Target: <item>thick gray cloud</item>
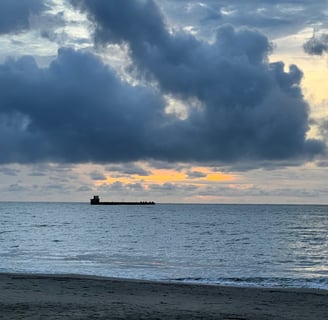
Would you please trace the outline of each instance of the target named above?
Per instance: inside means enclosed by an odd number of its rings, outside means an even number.
[[[202,105],[202,110],[190,110],[188,120],[167,125],[166,144],[159,144],[158,156],[165,149],[163,157],[188,160],[193,159],[201,160],[210,159],[232,160],[241,157],[278,159],[317,153],[323,149],[323,145],[318,141],[305,139],[308,128],[308,106],[304,99],[299,85],[302,78],[302,72],[294,65],[290,67],[289,72],[285,72],[283,63],[268,64],[267,57],[271,50],[271,45],[265,36],[257,32],[244,29],[237,31],[231,26],[222,26],[216,34],[216,40],[213,44],[205,43],[186,33],[170,33],[165,24],[162,14],[154,1],[137,1],[111,2],[99,0],[72,0],[73,5],[88,13],[89,18],[96,25],[95,40],[99,43],[128,43],[133,61],[133,67],[138,76],[157,84],[163,92],[171,94],[183,100],[196,97]],[[153,136],[159,141],[163,137]]]
[[[13,33],[21,31],[29,28],[29,19],[32,14],[39,14],[46,9],[46,1],[42,0],[0,0],[0,34]]]
[[[313,55],[323,55],[323,54],[328,52],[328,34],[323,34],[318,37],[314,36],[307,41],[304,45],[304,49],[306,53]]]
[[[47,68],[43,69],[39,68],[32,57],[26,57],[16,60],[9,60],[0,66],[0,147],[2,151],[0,155],[0,162],[34,162],[51,160],[71,162],[133,160],[141,158],[148,154],[147,136],[157,124],[164,107],[164,102],[150,89],[139,86],[131,86],[121,81],[114,72],[102,63],[96,56],[67,49],[61,49],[56,60]]]
[[[8,60],[0,66],[0,163],[16,162],[25,163],[48,161],[69,162],[126,162],[151,159],[169,161],[205,161],[226,162],[246,160],[281,160],[293,158],[304,159],[324,151],[324,145],[321,141],[305,139],[308,128],[308,106],[304,99],[299,85],[302,78],[302,72],[294,65],[285,73],[283,63],[269,64],[267,58],[272,48],[267,38],[261,33],[245,29],[237,30],[229,25],[223,26],[217,31],[215,41],[210,44],[183,32],[170,33],[159,8],[154,1],[135,1],[71,0],[74,6],[88,13],[89,18],[95,25],[95,39],[99,44],[116,43],[127,43],[133,63],[130,68],[131,73],[149,86],[133,86],[123,81],[94,54],[60,48],[57,58],[46,68],[39,68],[32,57],[23,57],[17,60]],[[169,94],[183,101],[198,100],[200,108],[188,108],[188,117],[182,120],[165,112],[164,94]]]

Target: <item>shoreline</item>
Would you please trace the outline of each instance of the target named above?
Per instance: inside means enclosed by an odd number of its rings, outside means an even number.
[[[35,274],[13,273],[0,273],[0,319],[73,319],[191,319],[241,319],[245,320],[286,319],[328,319],[328,290],[318,289],[231,287],[227,286],[185,283],[166,281],[158,281],[112,278],[97,276],[88,276],[72,274]]]
[[[277,283],[271,285],[267,283],[261,285],[260,283],[243,281],[244,278],[227,278],[228,279],[221,278],[222,282],[206,281],[199,281],[200,277],[193,281],[193,278],[159,279],[150,279],[128,278],[117,276],[111,276],[82,273],[58,272],[52,273],[45,273],[38,271],[0,271],[0,276],[3,275],[31,276],[50,277],[60,277],[76,279],[80,278],[94,280],[113,280],[139,282],[144,282],[170,284],[182,284],[200,286],[216,286],[230,288],[262,289],[275,290],[284,290],[319,291],[328,292],[328,286],[316,285],[310,286],[300,285],[302,278],[299,279],[299,285],[294,285],[288,284],[284,286],[282,282],[278,282],[284,279],[278,279]],[[263,278],[264,282],[265,283],[266,278]],[[233,279],[237,279],[235,283]],[[292,280],[297,281],[297,278]]]

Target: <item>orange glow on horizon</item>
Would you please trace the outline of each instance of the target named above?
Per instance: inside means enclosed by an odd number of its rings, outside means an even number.
[[[119,182],[123,184],[139,183],[143,183],[144,185],[157,184],[161,185],[167,183],[172,183],[201,184],[211,182],[221,182],[234,181],[236,177],[231,174],[219,172],[213,172],[210,168],[202,167],[194,167],[184,171],[179,171],[172,169],[151,169],[149,175],[140,175],[134,174],[117,177],[109,175],[106,176],[106,180],[97,181],[96,185],[110,184],[114,183]],[[189,177],[187,172],[202,173],[204,176],[196,177]]]
[[[169,169],[155,169],[157,170],[152,170],[152,174],[147,176],[134,175],[133,178],[144,181],[144,182],[160,184],[171,182],[180,182],[186,180],[187,178],[186,174],[184,173],[179,172],[175,170]]]
[[[214,174],[209,174],[206,179],[208,181],[218,181],[216,182],[223,181],[221,182],[228,181],[232,181],[236,178],[233,175],[220,173],[212,173]]]
[[[193,167],[191,171],[199,172],[204,174],[207,176],[203,178],[203,179],[207,181],[214,182],[219,182],[234,181],[236,177],[237,176],[228,173],[218,172],[214,172],[209,169],[210,168],[202,167]]]

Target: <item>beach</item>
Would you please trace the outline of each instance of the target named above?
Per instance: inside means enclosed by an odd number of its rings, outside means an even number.
[[[206,285],[147,281],[72,275],[0,274],[0,319],[133,319],[254,319],[294,319],[321,320],[328,319],[328,291],[309,289],[282,289],[230,287]]]

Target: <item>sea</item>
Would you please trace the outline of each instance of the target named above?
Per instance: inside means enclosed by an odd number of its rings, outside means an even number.
[[[0,272],[43,274],[77,274],[139,279],[221,285],[256,287],[317,288],[328,290],[328,205],[247,205],[213,204],[162,204],[139,206],[92,206],[87,203],[44,203],[0,202]]]

